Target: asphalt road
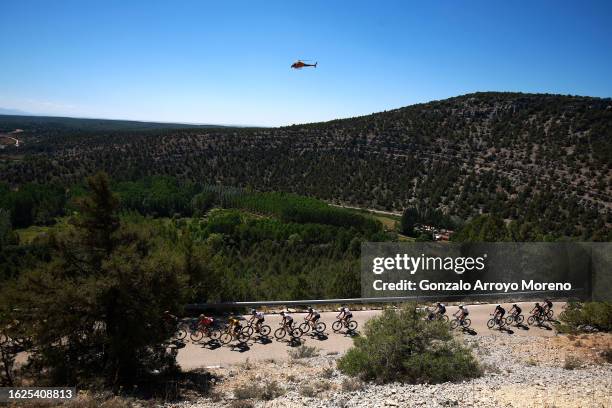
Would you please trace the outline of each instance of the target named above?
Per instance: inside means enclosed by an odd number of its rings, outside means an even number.
[[[279,327],[281,319],[279,314],[266,315],[265,323],[271,327],[272,333],[267,341],[259,339],[255,333],[244,347],[238,347],[238,342],[234,341],[224,346],[220,346],[209,343],[193,344],[187,336],[185,347],[179,350],[177,360],[183,369],[188,370],[202,367],[223,366],[244,362],[247,358],[251,361],[271,359],[280,360],[288,358],[288,351],[300,344],[298,343],[291,344],[288,339],[276,340],[273,335],[274,330]],[[527,326],[526,318],[534,303],[519,303],[525,317],[524,327],[520,328],[513,326],[508,330],[488,329],[486,323],[491,317],[495,305],[472,305],[468,306],[472,323],[470,331],[457,330],[458,335],[484,335],[517,336],[531,336],[548,337],[556,335],[551,325],[548,329],[535,326]],[[320,338],[306,334],[300,339],[302,344],[317,347],[322,355],[329,354],[343,353],[353,345],[352,336],[344,331],[335,334],[330,327],[335,320],[336,312],[323,312],[320,319],[327,324],[326,334]],[[366,310],[364,311],[353,311],[353,317],[358,323],[357,334],[362,330],[367,320],[382,313],[382,310]],[[291,313],[297,324],[301,323],[305,313]],[[449,306],[446,313],[451,315],[458,310],[456,306]],[[553,307],[556,316],[564,305],[557,303]],[[511,305],[504,304],[505,309],[510,310]]]

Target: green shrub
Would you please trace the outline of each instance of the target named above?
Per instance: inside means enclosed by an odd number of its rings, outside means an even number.
[[[372,319],[365,324],[364,336],[356,338],[354,346],[338,362],[338,368],[346,374],[359,377],[365,380],[374,380],[378,382],[400,381],[410,383],[437,383],[462,380],[482,375],[482,369],[470,351],[455,341],[447,324],[443,322],[423,321],[423,314],[415,311],[413,306],[399,311],[387,310],[380,316]]]
[[[364,384],[361,380],[354,378],[350,378],[348,379],[344,379],[341,385],[342,390],[345,392],[353,392],[362,390],[364,388]]]
[[[563,324],[559,326],[559,331],[564,332],[574,332],[579,331],[586,326],[590,326],[601,331],[612,331],[612,303],[608,302],[590,302],[582,303],[572,302],[567,305],[566,310],[559,315],[559,318]]]

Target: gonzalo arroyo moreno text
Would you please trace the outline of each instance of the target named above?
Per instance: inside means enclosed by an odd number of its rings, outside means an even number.
[[[500,292],[523,291],[567,291],[572,289],[571,283],[565,282],[537,282],[533,280],[522,280],[518,282],[490,282],[479,280],[472,282],[462,280],[450,282],[433,282],[427,279],[416,280],[408,279],[403,279],[393,282],[386,282],[382,279],[376,279],[372,282],[374,291],[481,291],[485,292],[492,291]],[[381,275],[386,272],[397,271],[413,275],[420,271],[428,271],[435,272],[452,271],[459,275],[472,271],[483,271],[486,266],[487,253],[477,257],[446,257],[422,255],[415,257],[404,254],[398,254],[392,257],[379,257],[373,258],[371,272],[376,275]]]

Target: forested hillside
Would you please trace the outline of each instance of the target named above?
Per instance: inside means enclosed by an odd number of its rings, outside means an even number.
[[[97,170],[105,170],[116,180],[134,180],[153,175],[171,175],[185,182],[241,187],[257,191],[283,191],[316,197],[331,202],[369,208],[400,211],[407,206],[418,206],[424,211],[436,209],[462,222],[484,213],[553,235],[601,239],[608,236],[612,220],[612,101],[608,99],[552,95],[508,93],[477,93],[355,118],[279,128],[204,128],[129,130],[96,128],[61,130],[41,124],[29,127],[20,125],[14,118],[9,121],[0,118],[0,132],[22,127],[20,148],[8,147],[0,151],[0,179],[14,187],[30,182],[70,185],[79,182]]]

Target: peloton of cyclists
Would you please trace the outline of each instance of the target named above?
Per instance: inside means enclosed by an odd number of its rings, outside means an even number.
[[[264,313],[255,309],[251,309],[251,318],[249,319],[249,323],[254,322],[255,324],[255,330],[258,334],[260,330],[263,323],[264,323],[265,319]]]

